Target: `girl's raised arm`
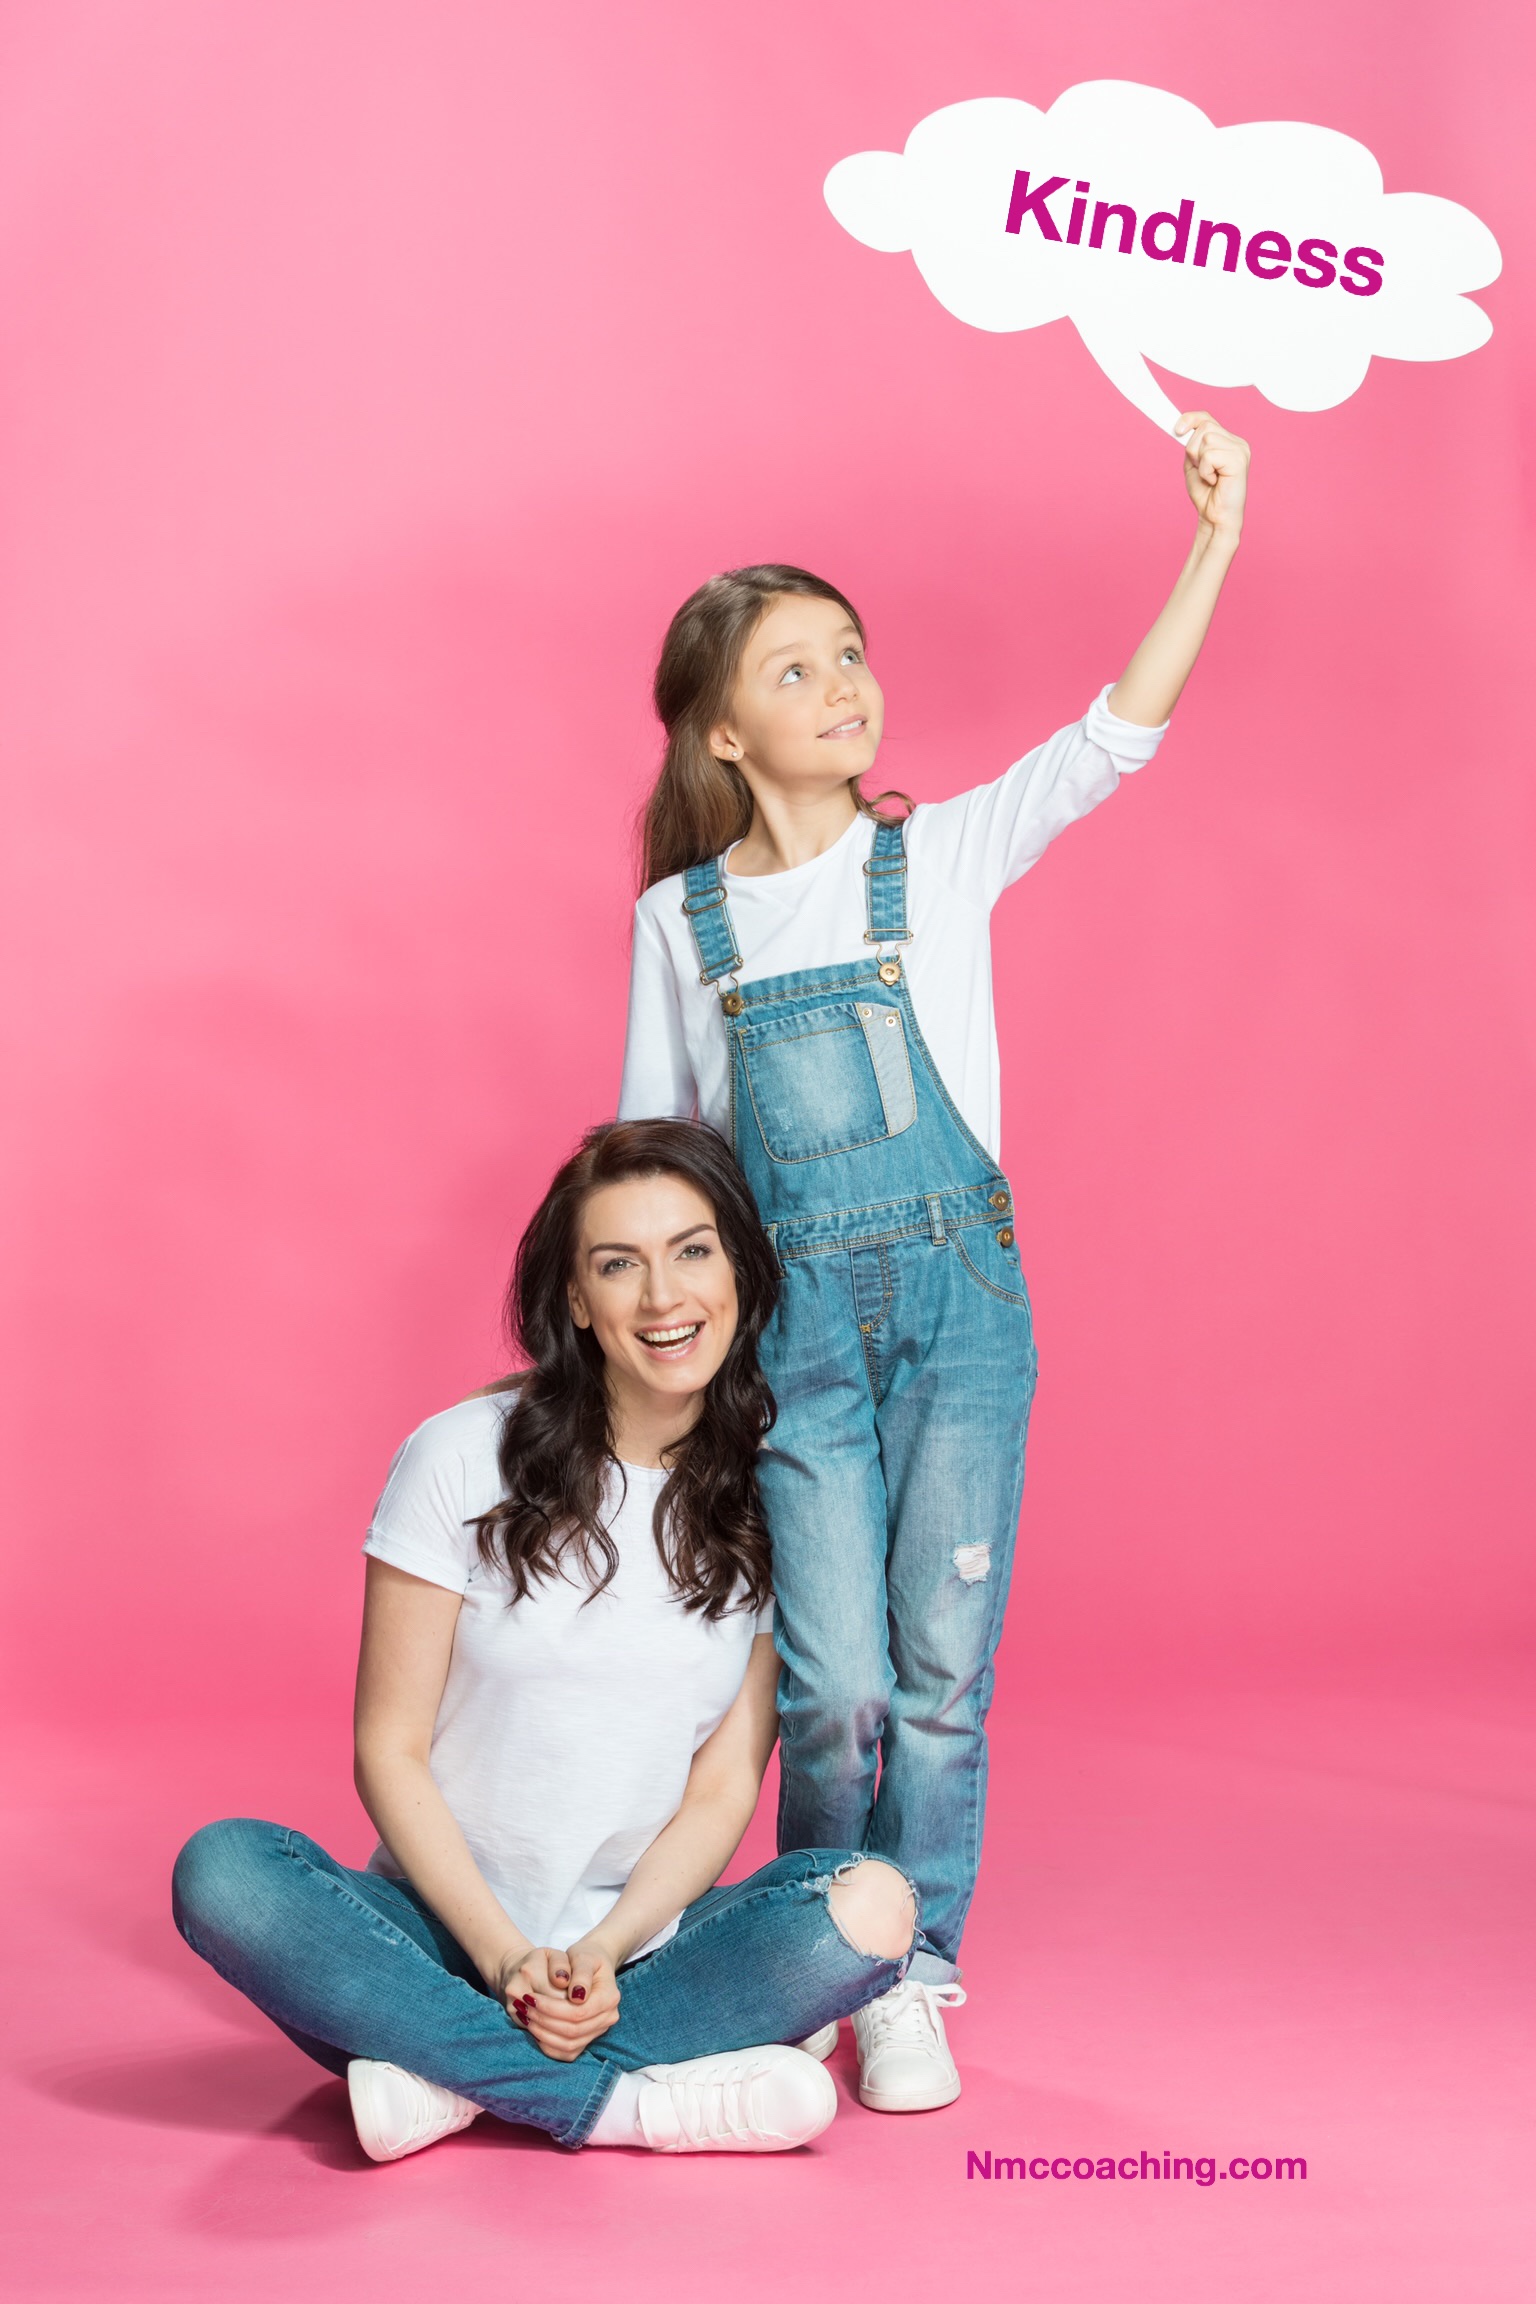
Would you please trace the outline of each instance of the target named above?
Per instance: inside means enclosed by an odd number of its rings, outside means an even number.
[[[1091,705],[1083,720],[1062,729],[993,782],[920,810],[915,829],[938,873],[960,902],[990,909],[1002,892],[1037,862],[1053,839],[1108,798],[1122,777],[1150,761],[1202,645],[1241,531],[1249,450],[1246,443],[1222,430],[1207,413],[1186,415],[1185,484],[1198,513],[1196,537],[1172,595],[1118,681]]]
[[[1159,726],[1169,718],[1198,656],[1241,535],[1249,458],[1248,444],[1219,427],[1208,413],[1201,411],[1182,415],[1178,424],[1185,434],[1184,480],[1198,515],[1196,538],[1168,601],[1107,698],[1108,709],[1120,719],[1139,726]]]

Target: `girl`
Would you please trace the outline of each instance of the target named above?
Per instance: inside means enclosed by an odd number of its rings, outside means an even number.
[[[837,2021],[905,1975],[917,1926],[911,1885],[889,1865],[826,1849],[789,1854],[732,1887],[714,1886],[749,1821],[776,1733],[767,1540],[755,1491],[755,1457],[773,1410],[755,1358],[778,1278],[745,1186],[720,1140],[701,1127],[665,1122],[595,1129],[560,1173],[520,1244],[508,1309],[533,1366],[522,1380],[430,1418],[398,1453],[371,1527],[356,1717],[356,1785],[381,1837],[365,1871],[348,1870],[299,1832],[239,1819],[197,1832],[175,1866],[174,1916],[186,1941],[328,2071],[346,2074],[359,2141],[376,2161],[411,2154],[489,2111],[560,2140],[668,2151],[786,2149],[814,2138],[834,2116],[837,2093],[819,2061],[784,2042],[819,2026],[829,2053]]]
[[[856,611],[835,587],[794,567],[750,567],[710,580],[681,607],[668,632],[654,685],[667,751],[645,818],[645,883],[637,912],[621,1115],[697,1113],[732,1140],[773,1240],[784,1283],[763,1353],[779,1414],[759,1475],[772,1540],[781,1676],[780,1850],[831,1844],[888,1855],[919,1887],[924,1942],[906,1978],[855,2018],[864,2103],[897,2112],[949,2103],[961,2087],[939,2011],[962,2001],[956,1960],[979,1857],[986,1770],[984,1726],[1011,1562],[1036,1361],[1010,1187],[999,1165],[998,1067],[988,937],[990,907],[1062,831],[1151,758],[1201,645],[1240,535],[1248,449],[1202,412],[1180,418],[1196,539],[1169,600],[1118,682],[1070,726],[990,784],[891,822],[861,794],[881,737],[882,704]]]

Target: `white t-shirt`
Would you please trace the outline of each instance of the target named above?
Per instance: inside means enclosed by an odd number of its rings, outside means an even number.
[[[991,783],[915,811],[907,829],[909,942],[899,947],[917,1021],[946,1088],[973,1133],[996,1160],[1001,1136],[999,1062],[993,1005],[989,915],[1002,891],[1036,863],[1054,837],[1110,795],[1123,775],[1150,762],[1165,730],[1126,723],[1107,709],[1107,687],[1081,721],[1062,730]],[[729,1128],[728,1053],[717,988],[700,984],[698,955],[682,905],[685,884],[680,874],[652,885],[636,906],[628,1026],[619,1109],[620,1118],[699,1116],[724,1134]],[[864,870],[874,835],[872,820],[859,816],[832,847],[802,866],[767,876],[724,875],[742,964],[739,981],[868,959]]]
[[[667,1580],[651,1527],[664,1472],[625,1465],[622,1501],[613,1480],[605,1520],[620,1557],[613,1581],[595,1598],[575,1565],[510,1606],[505,1574],[485,1569],[469,1521],[503,1497],[497,1455],[508,1394],[462,1402],[424,1422],[397,1453],[364,1546],[365,1553],[462,1596],[449,1670],[433,1733],[430,1769],[488,1885],[518,1928],[535,1944],[567,1948],[611,1911],[637,1861],[679,1809],[693,1756],[724,1717],[742,1687],[754,1635],[771,1631],[772,1603],[759,1613],[737,1611],[712,1624],[681,1605]],[[399,1868],[381,1844],[367,1868],[398,1878]],[[675,1933],[675,1918],[640,1949],[651,1950]]]

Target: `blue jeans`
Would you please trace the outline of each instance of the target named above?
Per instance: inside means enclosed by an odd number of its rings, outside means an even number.
[[[780,1847],[856,1846],[893,1863],[918,1882],[925,1939],[911,1970],[922,1981],[952,1978],[979,1866],[987,1782],[986,1725],[1021,1504],[1026,1426],[1035,1367],[1029,1312],[1014,1260],[999,1249],[990,1224],[946,1225],[942,1244],[928,1228],[864,1247],[841,1239],[818,1254],[812,1222],[781,1230],[785,1293],[763,1353],[780,1412],[758,1470],[773,1542],[781,1670]]]
[[[620,2073],[717,2052],[798,2039],[878,1997],[904,1976],[911,1954],[896,1961],[862,1953],[846,1940],[831,1917],[827,1895],[837,1872],[860,1857],[819,1849],[780,1858],[740,1883],[712,1888],[685,1911],[674,1938],[621,1971],[619,2021],[570,2064],[547,2058],[488,1992],[464,1950],[408,1884],[339,1865],[306,1835],[269,1823],[233,1818],[202,1828],[180,1853],[173,1876],[173,1914],[186,1942],[317,2062],[339,2076],[353,2056],[389,2061],[464,2096],[505,2121],[532,2125],[571,2147],[585,2142]]]
[[[909,941],[905,830],[885,823],[873,829],[865,871],[865,959],[735,982],[742,964],[718,858],[684,875],[702,982],[717,984],[731,1065],[731,1140],[775,1247],[785,1282],[761,1355],[779,1410],[758,1468],[772,1547],[781,1674],[781,1849],[846,1846],[885,1856],[917,1883],[926,1939],[911,1973],[931,1983],[952,1978],[979,1864],[986,1784],[985,1726],[1022,1497],[1025,1434],[1036,1381],[1036,1355],[1008,1182],[955,1106],[922,1036],[897,948]],[[942,935],[947,890],[928,887],[923,935]]]

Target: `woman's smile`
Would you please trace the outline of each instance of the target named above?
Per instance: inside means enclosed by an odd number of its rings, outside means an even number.
[[[682,1359],[690,1353],[705,1323],[702,1319],[691,1323],[637,1330],[638,1340],[653,1357],[674,1360]]]

